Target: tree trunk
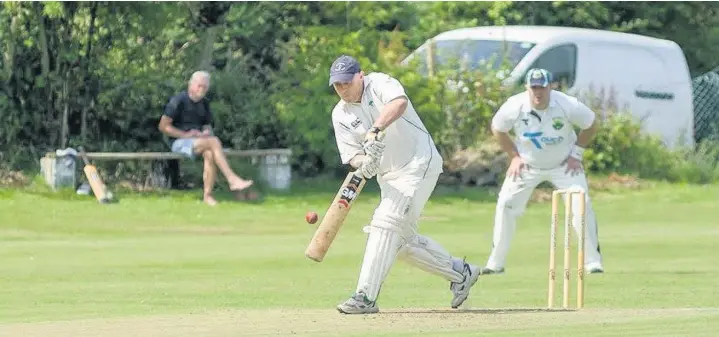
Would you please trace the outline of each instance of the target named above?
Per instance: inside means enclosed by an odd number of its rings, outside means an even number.
[[[71,77],[81,61],[69,60],[67,56],[75,51],[72,45],[72,37],[73,19],[78,7],[78,3],[68,2],[63,2],[63,6],[65,11],[65,17],[59,18],[58,22],[62,33],[57,35],[58,43],[57,49],[58,49],[56,61],[57,78],[62,80],[62,88],[59,94],[62,105],[62,118],[60,121],[60,136],[59,143],[61,148],[67,147],[70,132],[69,127],[69,123],[71,111],[71,102],[69,93]]]
[[[5,47],[4,58],[4,82],[8,87],[13,75],[13,70],[15,63],[15,40],[17,35],[18,25],[18,21],[17,16],[13,15],[13,16],[10,20],[10,36],[7,40]],[[5,90],[9,93],[10,92],[9,87]]]
[[[63,105],[63,111],[61,123],[62,123],[61,129],[60,148],[66,148],[67,144],[68,137],[68,133],[69,105],[68,84],[70,73],[69,68],[65,73],[63,81],[62,99]]]
[[[45,98],[45,123],[51,138],[49,139],[51,144],[52,145],[56,139],[57,132],[56,128],[55,115],[53,105],[53,93],[50,72],[50,48],[47,35],[47,27],[44,15],[42,9],[43,4],[39,3],[35,3],[34,9],[39,25],[39,47],[41,55],[41,66],[43,86],[43,90]]]
[[[218,25],[214,25],[206,28],[204,36],[204,45],[202,48],[201,58],[198,70],[212,71],[213,57],[214,47],[214,43],[216,39],[218,30],[219,29]]]
[[[93,95],[90,84],[91,80],[90,69],[92,58],[91,54],[92,48],[92,39],[94,35],[97,9],[97,2],[93,2],[90,15],[91,15],[90,24],[88,29],[86,53],[85,52],[84,77],[84,82],[85,98],[81,114],[81,138],[84,143],[86,141],[87,131],[87,119],[89,102],[93,100]]]

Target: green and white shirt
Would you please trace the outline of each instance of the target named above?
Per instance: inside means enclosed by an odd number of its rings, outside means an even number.
[[[551,169],[561,166],[570,153],[577,140],[574,126],[584,129],[589,128],[596,117],[594,112],[576,98],[558,91],[551,90],[548,108],[543,111],[532,108],[530,94],[526,91],[511,97],[502,105],[493,118],[492,123],[492,128],[501,132],[508,132],[513,131],[515,144],[520,156],[528,165],[543,169]]]

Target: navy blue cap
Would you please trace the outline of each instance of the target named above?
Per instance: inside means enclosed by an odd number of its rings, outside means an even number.
[[[357,60],[350,56],[342,55],[333,62],[330,71],[329,84],[330,86],[338,82],[351,82],[355,74],[360,72],[361,70],[359,63]]]
[[[528,86],[533,87],[548,87],[551,82],[551,73],[544,69],[534,68],[529,70],[526,76],[525,81]]]

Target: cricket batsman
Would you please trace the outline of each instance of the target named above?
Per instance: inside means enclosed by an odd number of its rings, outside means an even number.
[[[493,118],[491,128],[502,149],[509,155],[510,161],[509,167],[498,197],[495,218],[492,250],[485,267],[481,269],[482,274],[503,273],[511,239],[516,225],[517,218],[522,214],[533,191],[541,182],[548,181],[560,189],[580,189],[585,192],[586,218],[585,270],[589,273],[603,273],[598,236],[596,217],[591,204],[586,177],[582,165],[583,152],[597,132],[599,125],[594,112],[576,98],[550,88],[551,75],[547,70],[534,68],[528,72],[525,79],[526,91],[510,97],[500,108]],[[578,196],[573,195],[573,226],[579,234]],[[577,136],[574,130],[574,125],[581,130]],[[514,134],[514,141],[509,134],[511,130]]]
[[[332,120],[337,146],[342,162],[358,170],[368,179],[376,176],[381,190],[381,199],[368,225],[363,228],[368,235],[364,256],[356,289],[351,297],[337,306],[338,311],[345,314],[369,314],[378,312],[377,300],[382,285],[396,259],[402,260],[425,271],[439,276],[449,281],[452,294],[451,307],[458,308],[468,297],[470,289],[479,279],[479,267],[452,256],[438,243],[427,237],[418,234],[418,221],[420,214],[434,189],[442,169],[443,161],[435,146],[434,141],[414,109],[402,85],[395,79],[383,73],[372,73],[365,75],[356,59],[350,56],[342,55],[331,64],[329,82],[341,99],[332,110]]]

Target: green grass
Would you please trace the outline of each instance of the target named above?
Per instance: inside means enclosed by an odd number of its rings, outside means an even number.
[[[314,228],[304,222],[305,211],[314,210],[322,215],[337,187],[338,181],[300,183],[292,193],[272,193],[256,204],[226,201],[215,209],[200,204],[196,191],[159,194],[122,194],[119,204],[99,205],[92,198],[66,192],[53,194],[37,189],[0,191],[0,335],[44,336],[49,330],[55,336],[100,336],[146,335],[157,336],[183,336],[306,335],[310,336],[361,335],[413,336],[418,334],[438,336],[543,336],[583,334],[593,336],[712,335],[719,327],[719,208],[719,186],[672,186],[661,184],[641,191],[597,192],[594,196],[606,273],[587,276],[586,309],[580,312],[502,312],[475,310],[489,308],[540,308],[546,305],[549,204],[533,202],[519,222],[508,261],[506,274],[481,278],[462,312],[447,310],[451,296],[447,282],[398,262],[384,285],[379,304],[383,314],[368,316],[342,316],[333,311],[335,305],[349,296],[356,284],[365,239],[360,227],[367,222],[378,199],[376,186],[370,186],[360,197],[324,263],[311,262],[302,255]],[[420,229],[454,253],[480,265],[485,262],[491,246],[494,196],[486,190],[456,190],[441,188],[427,206]]]

